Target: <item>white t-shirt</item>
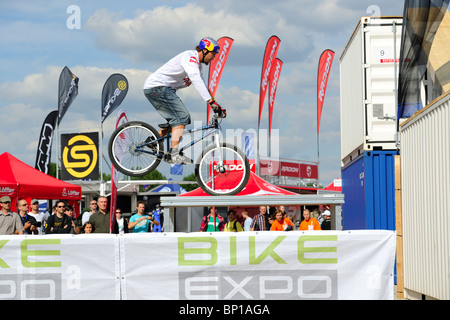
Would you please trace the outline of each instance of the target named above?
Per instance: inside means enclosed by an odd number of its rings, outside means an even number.
[[[45,225],[46,220],[47,220],[50,215],[49,211],[44,213],[39,211],[37,214],[30,212],[28,212],[29,215],[35,218],[37,222],[41,222],[41,227],[38,227],[38,234],[41,235],[43,234],[43,228]]]
[[[205,101],[208,101],[211,97],[205,84],[202,75],[202,65],[198,58],[198,52],[195,50],[188,50],[179,54],[170,60],[149,76],[144,83],[144,89],[155,88],[153,87],[164,86],[170,87],[176,90],[188,87],[192,83],[196,89]]]

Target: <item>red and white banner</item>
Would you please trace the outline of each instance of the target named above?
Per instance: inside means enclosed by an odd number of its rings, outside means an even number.
[[[118,175],[118,171],[113,167],[115,166],[111,165],[111,197],[110,203],[111,201],[110,208],[110,234],[114,228],[115,214],[117,206],[117,195]],[[128,122],[128,120],[126,114],[124,110],[119,110],[118,115],[117,113],[116,129],[123,124]],[[127,137],[121,136],[121,141],[124,141]],[[120,142],[119,144],[116,145],[120,145]]]
[[[327,49],[321,55],[320,60],[319,58],[318,72],[317,95],[317,132],[319,133],[321,115],[325,96],[328,81],[334,55],[334,51]]]
[[[259,109],[258,128],[260,125],[261,116],[266,95],[270,80],[269,78],[271,70],[277,55],[280,43],[280,39],[276,35],[270,37],[267,43],[263,60],[261,79],[260,90]]]
[[[231,37],[221,37],[218,41],[220,47],[220,51],[219,56],[214,59],[210,64],[208,82],[208,89],[212,97],[216,97],[215,96],[221,76],[228,57],[230,51],[234,41]],[[209,122],[211,110],[211,107],[207,103],[207,123]]]
[[[262,159],[260,171],[261,175],[279,176],[296,178],[309,179],[318,179],[318,166],[310,164],[305,164],[294,162],[280,161],[268,159]]]
[[[300,165],[300,178],[311,179],[318,179],[318,167],[317,165],[301,164]]]
[[[269,137],[271,136],[272,120],[272,118],[277,87],[283,63],[279,58],[276,58],[271,68],[269,79]]]

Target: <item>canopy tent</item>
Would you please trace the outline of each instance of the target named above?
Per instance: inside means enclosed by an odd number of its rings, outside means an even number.
[[[297,194],[286,190],[277,186],[271,184],[267,182],[252,172],[250,172],[250,176],[247,185],[235,196],[247,196],[251,195],[256,196],[264,196],[285,195],[297,195]],[[206,196],[210,197],[211,196],[200,188],[198,188],[190,192],[180,195],[180,197]]]
[[[239,194],[232,196],[210,196],[204,192],[199,188],[192,191],[176,197],[160,197],[161,205],[164,209],[165,226],[164,227],[166,231],[175,231],[175,220],[176,208],[188,208],[188,215],[190,210],[195,207],[204,207],[213,206],[217,207],[240,206],[255,206],[266,205],[270,206],[287,205],[325,205],[329,206],[332,213],[332,224],[336,230],[341,230],[341,206],[344,202],[344,195],[340,193],[324,194],[299,194],[288,191],[267,182],[252,172],[248,184]]]
[[[73,184],[62,181],[44,173],[30,166],[19,160],[10,154],[6,152],[0,155],[0,197],[4,196],[8,196],[12,199],[11,210],[16,211],[16,202],[20,199],[50,199],[80,200],[82,194],[81,187]]]
[[[342,180],[340,179],[336,179],[326,187],[325,186],[324,190],[332,191],[335,191],[342,192]]]

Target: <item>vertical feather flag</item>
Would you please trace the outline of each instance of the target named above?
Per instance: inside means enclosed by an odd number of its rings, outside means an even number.
[[[260,89],[259,109],[258,128],[260,127],[261,116],[266,95],[269,83],[269,77],[272,66],[277,56],[278,51],[280,43],[280,39],[276,36],[271,36],[267,42],[264,56],[263,61],[261,78]]]
[[[214,59],[210,64],[208,80],[208,89],[212,97],[215,97],[220,79],[230,52],[232,46],[234,41],[231,37],[221,37],[218,41],[220,48],[219,56]],[[211,108],[207,103],[207,123],[209,122],[211,110]]]
[[[276,58],[271,68],[271,70],[269,78],[269,99],[268,103],[269,107],[269,144],[270,142],[272,123],[272,119],[275,99],[278,83],[283,63],[279,58]]]
[[[321,116],[327,85],[332,64],[334,56],[334,51],[328,49],[323,52],[319,60],[318,71],[317,94],[317,134],[319,134]]]

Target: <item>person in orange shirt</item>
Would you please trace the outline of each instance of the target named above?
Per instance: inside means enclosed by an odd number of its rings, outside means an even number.
[[[301,222],[299,230],[321,230],[321,228],[319,223],[317,219],[311,217],[311,214],[309,209],[305,209],[304,208],[303,213],[304,220]]]
[[[287,231],[294,230],[294,226],[292,222],[287,218],[284,218],[283,212],[279,210],[278,209],[275,213],[275,219],[271,226],[271,231]]]

